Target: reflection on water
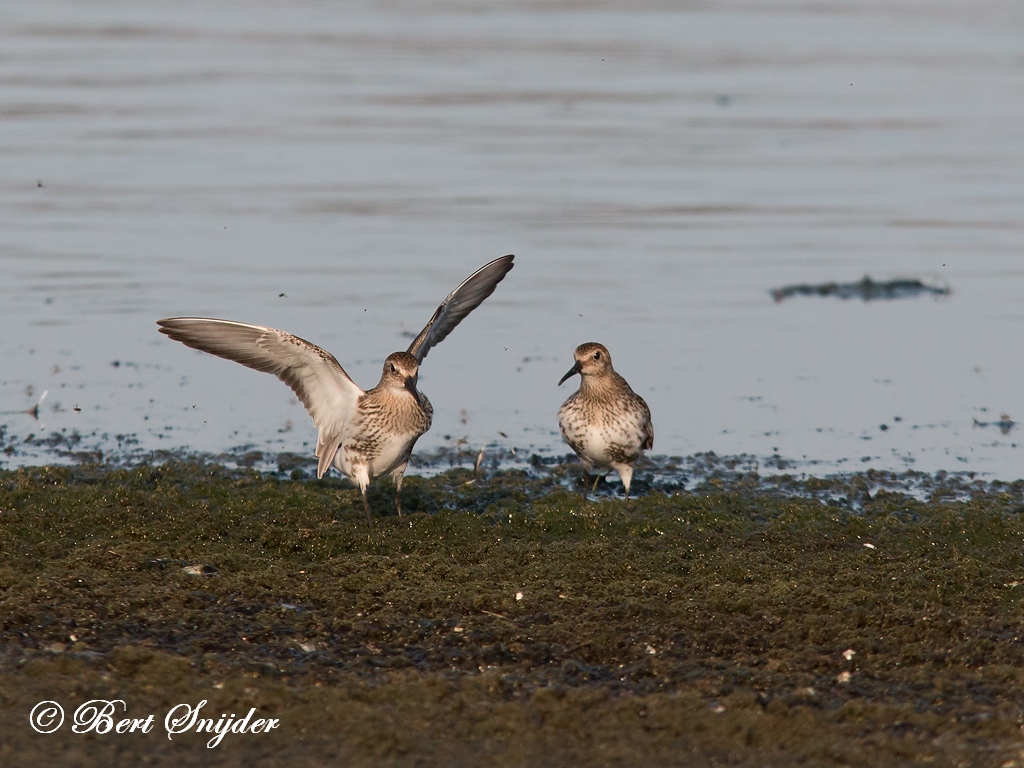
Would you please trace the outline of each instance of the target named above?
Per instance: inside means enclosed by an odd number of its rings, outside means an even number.
[[[656,453],[780,455],[815,473],[862,467],[973,470],[1008,478],[1022,475],[1017,433],[990,425],[1024,413],[1018,343],[1024,318],[1022,243],[1024,83],[1023,9],[1012,1],[818,4],[507,3],[215,3],[13,2],[0,9],[0,328],[0,420],[15,463],[26,441],[77,434],[104,444],[217,451],[246,443],[269,450],[312,451],[314,430],[288,390],[271,378],[173,345],[156,334],[155,318],[187,313],[282,327],[331,350],[361,387],[376,382],[384,356],[405,346],[454,283],[484,261],[512,251],[519,266],[498,292],[430,355],[420,379],[436,410],[434,427],[419,443],[425,451],[459,444],[562,454],[554,413],[568,393],[555,385],[579,342],[601,340],[655,415]],[[951,297],[893,302],[772,301],[769,290],[780,285],[855,282],[867,274],[880,281],[905,278],[954,288]],[[47,389],[37,422],[24,414]]]

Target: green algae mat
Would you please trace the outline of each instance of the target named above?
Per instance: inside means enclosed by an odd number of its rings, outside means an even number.
[[[868,474],[830,480],[738,476],[670,494],[654,490],[627,504],[613,497],[584,502],[557,468],[550,473],[496,472],[477,478],[464,469],[407,481],[402,496],[410,515],[395,517],[389,485],[377,484],[370,499],[378,519],[371,533],[352,485],[226,468],[198,460],[131,469],[91,466],[0,471],[0,765],[156,766],[798,766],[1019,766],[1024,758],[1024,484],[975,483],[959,478],[902,479]]]

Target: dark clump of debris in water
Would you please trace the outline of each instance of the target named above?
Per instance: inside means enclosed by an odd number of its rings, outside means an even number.
[[[833,297],[844,299],[859,298],[865,301],[910,298],[922,295],[947,296],[951,294],[951,287],[930,285],[916,279],[898,279],[887,281],[876,281],[866,275],[861,281],[845,283],[831,282],[819,284],[795,284],[773,289],[770,294],[777,303],[795,296],[810,296]]]
[[[1003,435],[1007,435],[1015,427],[1015,422],[1008,413],[1002,413],[999,420],[987,421],[980,421],[976,416],[973,420],[973,426],[983,428],[990,426],[998,427],[1000,431]]]

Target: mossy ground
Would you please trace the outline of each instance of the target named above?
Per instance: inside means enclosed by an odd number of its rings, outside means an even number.
[[[291,480],[197,462],[173,462],[156,468],[42,468],[0,472],[0,765],[375,765],[730,765],[1024,765],[1024,523],[1020,484],[950,489],[936,482],[927,500],[877,488],[862,475],[840,480],[706,482],[693,492],[585,502],[557,481],[510,471],[475,480],[466,470],[407,480],[402,499],[411,514],[397,519],[386,484],[373,491],[376,530],[369,534],[356,492],[344,481]],[[157,716],[152,734],[73,735],[69,723],[52,735],[36,734],[27,714],[43,698],[58,701],[69,711],[92,698],[126,700],[129,717]],[[249,711],[282,720],[270,735],[230,735],[214,750],[193,733],[168,740],[160,723],[171,706],[207,699],[209,713]]]

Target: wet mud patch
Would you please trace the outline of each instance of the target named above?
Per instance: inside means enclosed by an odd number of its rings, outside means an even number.
[[[297,765],[635,765],[822,765],[1022,765],[1024,705],[1024,483],[985,483],[958,476],[899,476],[875,473],[817,480],[713,470],[684,492],[653,490],[627,504],[613,498],[587,502],[564,486],[572,470],[480,472],[460,469],[407,479],[402,498],[413,514],[395,518],[389,485],[374,486],[375,532],[368,533],[357,492],[346,481],[290,479],[294,467],[270,474],[201,461],[171,461],[161,466],[28,468],[0,473],[0,759],[5,764],[277,765],[286,760]],[[211,752],[196,734],[108,736],[34,733],[27,714],[43,698],[72,707],[91,698],[122,698],[135,717],[206,699],[211,710],[280,718],[281,729],[264,737],[234,735]]]

